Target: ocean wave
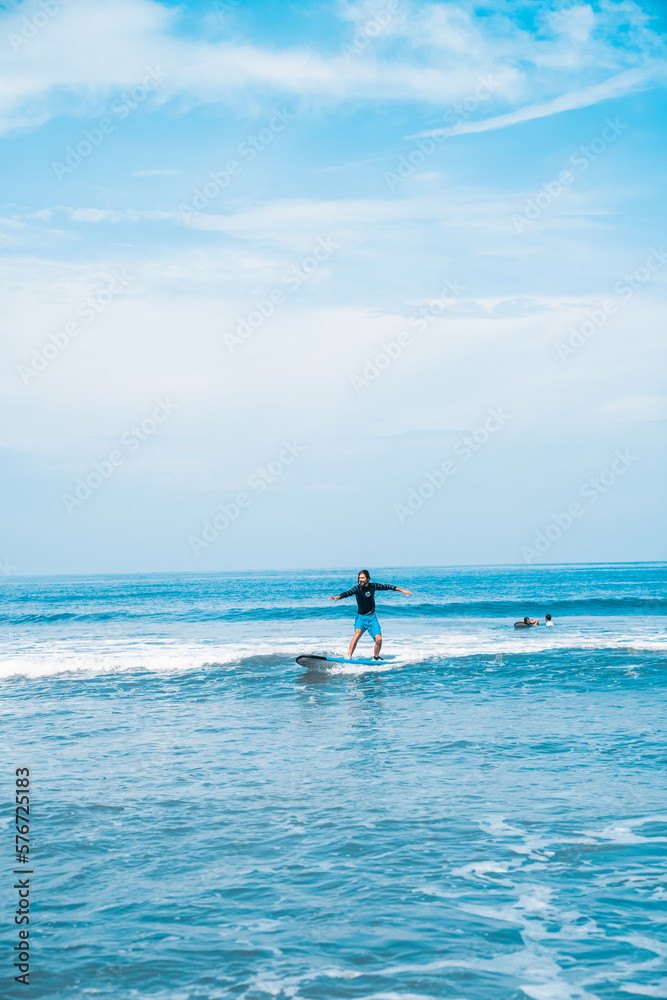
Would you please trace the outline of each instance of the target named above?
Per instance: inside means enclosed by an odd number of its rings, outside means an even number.
[[[218,670],[298,672],[302,669],[295,662],[297,655],[347,656],[347,643],[332,642],[331,638],[283,637],[256,639],[245,642],[195,643],[92,640],[60,643],[22,643],[20,647],[0,649],[0,680],[18,676],[36,678],[70,673],[92,675],[111,673],[181,673]],[[634,660],[667,655],[667,637],[647,628],[603,633],[562,628],[558,631],[541,629],[522,632],[489,629],[484,632],[456,631],[416,638],[408,635],[393,636],[384,645],[385,658],[376,667],[360,663],[326,664],[328,674],[352,675],[450,664],[454,668],[491,671],[529,667],[532,671],[547,657],[558,657],[566,665],[568,656],[581,656],[605,670],[633,670],[638,667]],[[356,655],[366,659],[371,649],[368,645]]]
[[[439,618],[517,618],[527,610],[536,614],[548,610],[555,617],[612,616],[620,617],[637,614],[650,615],[667,615],[667,600],[659,598],[611,597],[561,600],[552,601],[520,599],[497,601],[482,601],[464,600],[445,603],[395,604],[386,603],[377,609],[385,617],[428,619]],[[340,607],[293,604],[285,606],[230,607],[222,609],[150,610],[133,611],[123,608],[111,608],[103,611],[15,612],[0,614],[0,623],[7,625],[38,624],[60,624],[64,622],[108,622],[128,620],[143,620],[159,622],[257,622],[313,620],[329,620],[337,618],[349,618],[351,605]]]

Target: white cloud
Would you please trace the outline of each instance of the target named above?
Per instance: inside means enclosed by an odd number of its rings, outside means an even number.
[[[113,214],[119,214],[106,210],[91,208],[85,209],[81,208],[72,211],[71,216],[72,221],[77,221],[90,222],[94,223],[109,220]]]
[[[27,228],[27,223],[22,222],[22,221],[10,218],[0,217],[0,225],[6,226],[10,228],[19,229],[23,229]]]
[[[317,102],[349,99],[419,101],[442,109],[474,92],[481,74],[492,75],[498,84],[487,111],[508,125],[513,120],[496,114],[498,102],[514,104],[532,94],[541,95],[541,113],[552,113],[572,106],[573,94],[591,103],[648,83],[639,70],[660,49],[660,40],[645,26],[635,3],[607,4],[596,16],[594,32],[552,30],[550,37],[534,37],[503,15],[474,18],[462,4],[422,4],[393,18],[387,28],[393,47],[384,40],[356,59],[297,48],[263,48],[248,42],[213,42],[178,35],[178,11],[150,0],[83,0],[65,7],[30,40],[20,38],[26,7],[6,13],[0,20],[6,37],[14,40],[3,59],[5,76],[0,91],[0,129],[4,131],[42,123],[58,113],[94,116],[106,113],[111,98],[138,85],[149,67],[159,67],[165,78],[147,99],[147,108],[177,98],[191,102],[222,102],[247,109],[248,101],[269,106],[284,96]],[[616,34],[626,26],[626,46],[618,46]],[[517,121],[537,114],[519,110]],[[348,37],[341,22],[341,41]],[[473,131],[472,122],[460,131]],[[599,82],[606,70],[607,82]]]
[[[534,252],[534,246],[522,236],[518,238],[511,220],[534,192],[506,191],[501,194],[486,188],[459,186],[453,198],[451,190],[400,198],[340,198],[322,199],[288,198],[260,202],[228,212],[193,212],[187,216],[174,209],[100,209],[92,207],[63,208],[72,222],[95,224],[166,224],[205,233],[219,233],[248,244],[250,248],[245,269],[256,270],[266,266],[266,258],[257,256],[257,249],[271,246],[293,254],[308,254],[318,237],[332,234],[345,253],[376,240],[379,248],[389,240],[399,246],[401,239],[410,239],[430,225],[435,224],[454,234],[464,230],[467,241],[476,233],[485,239],[483,255],[520,255]],[[615,211],[623,192],[594,190],[570,191],[531,225],[530,232],[535,238],[544,229],[552,240],[554,231],[577,232],[584,226],[589,228]]]
[[[174,220],[179,218],[178,213],[171,211],[126,209],[121,211],[117,210],[87,208],[68,209],[72,221],[94,223],[106,222],[117,223],[123,221],[129,222]]]
[[[167,169],[150,169],[152,170],[136,171],[132,172],[131,176],[138,177],[169,176],[175,176],[181,173],[179,170]]]

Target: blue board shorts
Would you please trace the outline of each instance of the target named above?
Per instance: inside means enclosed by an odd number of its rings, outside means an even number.
[[[357,613],[355,620],[355,629],[361,629],[362,633],[367,630],[372,637],[382,633],[377,617],[375,613],[367,615],[362,615]]]

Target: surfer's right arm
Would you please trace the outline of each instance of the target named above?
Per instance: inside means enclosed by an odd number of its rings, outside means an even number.
[[[354,595],[358,588],[356,587],[342,593],[339,595],[330,597],[331,600],[338,600],[346,598]]]

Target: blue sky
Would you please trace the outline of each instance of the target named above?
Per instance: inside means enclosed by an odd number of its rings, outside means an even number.
[[[268,4],[244,0],[170,6],[146,0],[27,0],[4,8],[0,33],[4,80],[0,106],[3,323],[0,572],[34,573],[637,560],[666,558],[660,454],[664,447],[665,169],[665,6],[657,2],[405,2]]]

